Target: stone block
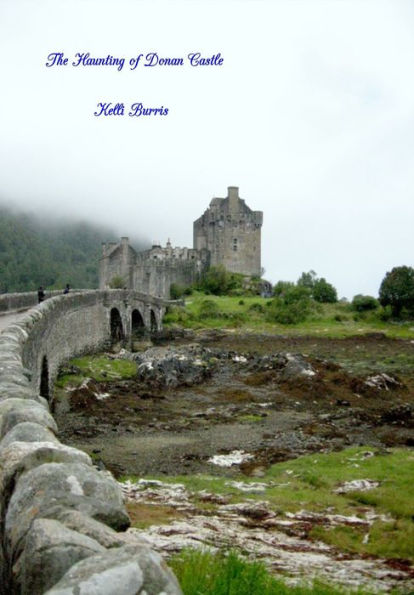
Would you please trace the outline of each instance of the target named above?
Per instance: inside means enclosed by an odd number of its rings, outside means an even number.
[[[13,589],[23,595],[40,595],[62,578],[67,571],[76,563],[90,556],[105,552],[104,548],[93,539],[69,529],[57,521],[49,519],[35,519],[26,537],[24,550],[12,570]]]
[[[183,595],[175,577],[162,559],[160,555],[143,546],[125,546],[121,548],[112,549],[102,554],[94,555],[74,565],[57,584],[52,587],[45,595],[72,595],[76,592],[80,595],[136,595]]]
[[[20,423],[28,421],[37,423],[51,430],[52,432],[57,433],[57,425],[53,418],[43,405],[34,400],[11,398],[0,402],[0,440],[15,426]]]
[[[14,442],[10,446],[0,447],[0,496],[2,506],[7,506],[11,491],[20,475],[40,465],[53,462],[58,463],[80,463],[91,466],[92,462],[89,456],[85,453],[77,449],[54,442]]]
[[[67,508],[77,510],[108,525],[116,530],[124,530],[129,526],[130,521],[123,504],[121,491],[118,485],[108,474],[98,471],[94,468],[84,464],[74,463],[48,463],[37,467],[22,474],[16,484],[13,494],[10,499],[5,520],[5,544],[10,555],[14,557],[19,554],[23,539],[35,518],[50,518],[50,510],[57,504]]]
[[[14,442],[50,442],[59,443],[57,436],[48,429],[42,425],[37,423],[27,421],[29,422],[23,422],[16,425],[4,436],[0,443],[0,449],[5,448]]]

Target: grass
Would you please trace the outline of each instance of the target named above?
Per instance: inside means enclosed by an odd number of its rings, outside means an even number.
[[[185,307],[174,307],[164,318],[164,325],[178,325],[188,328],[198,329],[205,328],[236,328],[246,331],[265,332],[292,336],[301,335],[335,338],[341,338],[368,333],[384,333],[388,338],[414,339],[414,321],[397,322],[387,322],[379,320],[374,314],[360,315],[350,309],[350,305],[339,302],[335,304],[319,304],[316,312],[305,321],[298,324],[284,325],[270,322],[266,320],[266,313],[271,300],[256,296],[236,297],[207,295],[200,292],[195,292],[186,299]]]
[[[130,517],[132,526],[136,528],[143,529],[153,525],[161,525],[168,524],[182,515],[177,510],[169,506],[149,504],[131,501],[127,501],[126,504],[127,511]]]
[[[78,385],[86,378],[92,378],[98,382],[118,380],[126,379],[135,376],[137,369],[136,363],[132,361],[120,359],[114,359],[104,354],[102,355],[91,355],[73,359],[69,362],[68,366],[72,366],[79,371],[76,373],[66,373],[67,365],[55,384],[60,388],[64,388],[68,383],[72,385]]]
[[[282,580],[271,575],[264,565],[259,562],[250,562],[241,558],[236,552],[231,551],[227,554],[195,550],[185,550],[168,562],[179,580],[184,595],[307,595],[338,595],[346,592],[343,590],[316,582],[310,586],[305,585],[289,586]],[[363,591],[351,591],[362,595]]]
[[[335,546],[344,551],[394,558],[414,559],[414,528],[412,503],[414,499],[414,452],[408,449],[393,449],[386,453],[367,447],[354,447],[339,452],[303,456],[296,459],[272,465],[259,481],[267,485],[265,492],[257,494],[240,493],[238,489],[229,485],[226,477],[199,475],[159,478],[164,481],[184,484],[197,502],[197,493],[203,490],[227,496],[232,503],[247,499],[267,500],[275,511],[281,514],[303,510],[314,512],[358,516],[365,518],[364,514],[369,508],[379,515],[389,515],[389,523],[379,518],[374,521],[370,528],[341,524],[332,528],[319,525],[313,527],[310,536]],[[333,491],[342,483],[356,479],[370,479],[380,482],[380,486],[369,491],[356,491],[338,495]],[[240,480],[247,483],[258,480],[240,476]]]
[[[262,416],[253,414],[245,414],[238,417],[238,420],[243,423],[254,423],[259,422],[263,420]]]

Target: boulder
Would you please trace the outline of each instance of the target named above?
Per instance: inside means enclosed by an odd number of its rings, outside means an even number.
[[[91,466],[92,462],[89,456],[85,453],[77,449],[54,442],[13,442],[11,445],[0,448],[0,496],[2,506],[7,505],[10,494],[19,476],[23,473],[45,463],[80,463]]]
[[[69,529],[57,521],[49,519],[35,519],[26,537],[24,550],[12,570],[12,580],[14,589],[22,595],[40,595],[55,584],[76,563],[90,556],[105,552],[105,548],[89,537]]]
[[[50,508],[46,515],[52,518],[58,520],[68,528],[90,537],[106,548],[117,547],[128,544],[136,544],[147,545],[147,541],[134,533],[126,532],[117,532],[106,525],[96,520],[77,510],[66,508],[57,504]]]
[[[120,548],[113,549],[101,554],[92,556],[74,565],[45,595],[72,595],[76,593],[80,595],[129,595],[183,595],[174,575],[162,559],[160,555],[143,546],[125,546]]]
[[[23,422],[35,422],[47,428],[57,434],[57,428],[56,423],[50,413],[45,409],[44,405],[34,400],[13,398],[9,398],[0,402],[0,440],[16,425]]]
[[[105,523],[116,530],[124,530],[129,527],[130,521],[123,505],[121,490],[113,478],[106,473],[84,464],[78,463],[47,463],[39,466],[22,474],[16,483],[13,494],[10,499],[5,520],[5,542],[8,552],[14,557],[18,554],[25,536],[35,518],[50,518],[50,511],[57,503],[63,507],[80,511],[89,516]]]
[[[155,347],[148,350],[142,354],[136,354],[134,359],[138,362],[137,376],[140,381],[151,387],[177,387],[181,385],[189,386],[203,382],[207,378],[211,376],[213,365],[211,361],[211,351],[196,345],[189,345],[189,346],[169,348],[165,347]]]
[[[59,442],[55,435],[47,428],[37,423],[26,421],[28,422],[23,422],[16,425],[6,434],[0,443],[0,448],[4,448],[15,442],[52,442],[57,443]]]

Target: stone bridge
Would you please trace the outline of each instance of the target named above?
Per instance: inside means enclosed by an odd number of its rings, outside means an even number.
[[[115,341],[130,339],[134,336],[161,329],[163,316],[170,301],[127,290],[86,291],[60,294],[31,309],[17,318],[16,311],[30,307],[36,300],[36,294],[16,294],[12,296],[0,296],[0,311],[13,313],[15,320],[0,333],[0,535],[0,594],[37,594],[62,595],[71,593],[127,595],[131,593],[164,594],[176,595],[181,593],[175,578],[160,557],[134,536],[125,532],[129,523],[118,484],[107,473],[96,470],[87,454],[61,444],[57,437],[57,428],[49,407],[53,384],[62,363],[79,354],[100,350]]]

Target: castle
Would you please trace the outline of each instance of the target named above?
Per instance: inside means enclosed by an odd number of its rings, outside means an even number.
[[[122,237],[120,243],[113,242],[102,245],[102,256],[100,262],[100,289],[108,289],[115,278],[122,279],[124,287],[152,295],[169,298],[172,283],[188,286],[200,279],[210,266],[222,265],[229,271],[242,274],[249,277],[261,275],[261,228],[264,214],[260,211],[252,211],[239,196],[239,188],[234,186],[228,188],[227,198],[213,198],[208,209],[193,223],[193,248],[172,247],[169,240],[165,248],[154,244],[151,249],[137,253],[130,245],[127,237]]]

